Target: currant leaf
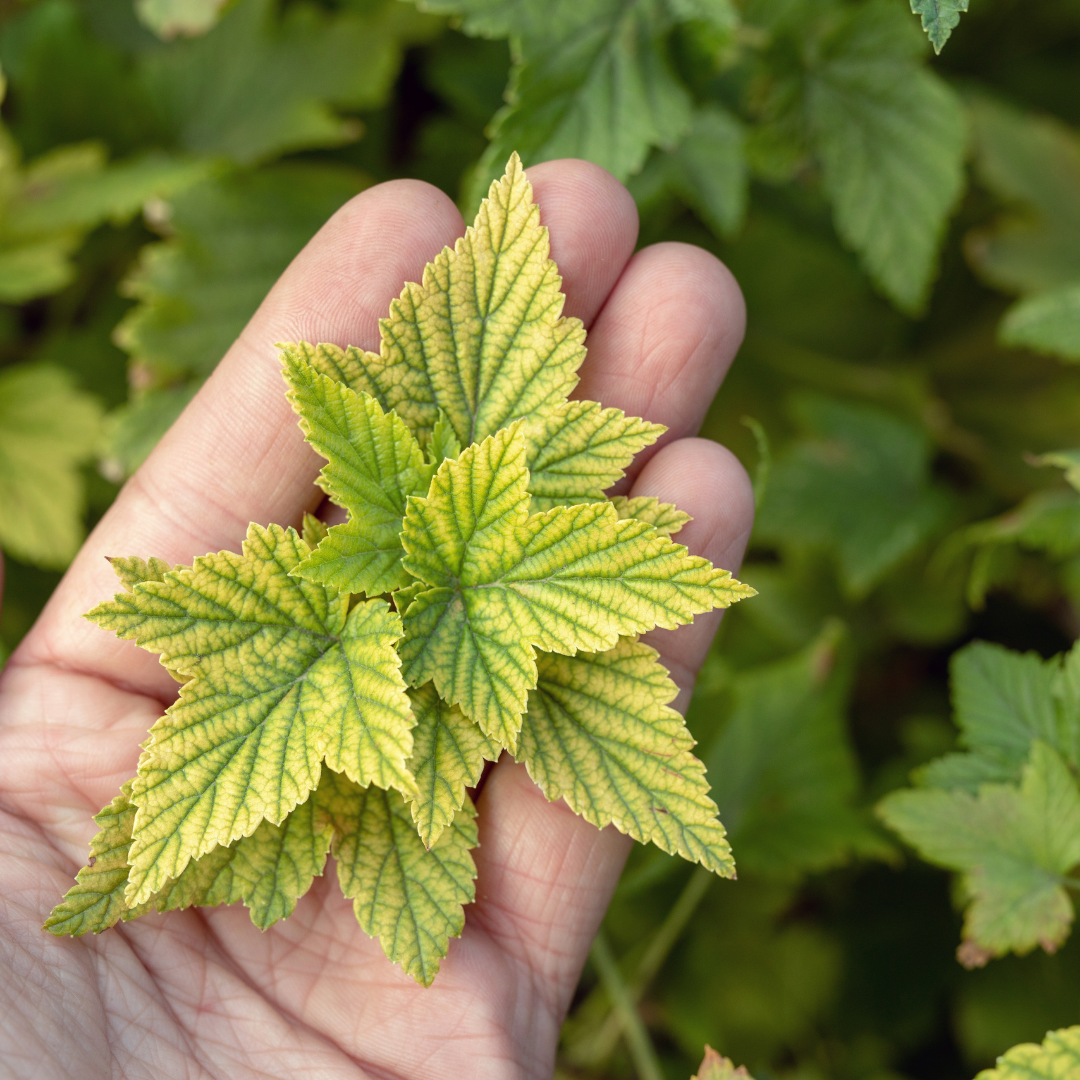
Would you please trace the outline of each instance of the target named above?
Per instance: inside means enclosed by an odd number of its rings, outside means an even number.
[[[326,538],[298,566],[295,573],[310,582],[329,586],[341,592],[377,595],[406,586],[412,579],[401,567],[403,552],[399,537],[408,495],[426,493],[435,467],[425,461],[422,449],[398,415],[383,412],[377,400],[308,365],[288,349],[283,354],[289,401],[299,416],[306,439],[328,462],[320,472],[319,484],[333,500],[350,512],[349,522],[331,528]]]
[[[539,656],[537,686],[529,693],[527,710],[522,722],[519,759],[524,761],[532,778],[552,801],[562,798],[574,811],[599,828],[611,824],[642,842],[652,842],[665,851],[698,862],[724,877],[734,877],[734,861],[705,778],[705,767],[691,752],[694,741],[681,715],[669,706],[679,692],[651,647],[626,638],[605,653],[580,653],[573,657],[545,654]]]
[[[380,392],[374,396],[401,416],[421,441],[426,441],[442,409],[461,447],[481,441],[513,420],[561,403],[577,383],[576,371],[585,357],[584,330],[579,320],[561,316],[564,302],[558,269],[549,257],[549,238],[517,154],[512,156],[502,179],[493,183],[475,221],[453,248],[446,248],[425,269],[421,284],[408,283],[381,324],[381,354],[363,353],[364,365]]]
[[[405,677],[412,686],[433,680],[440,696],[478,722],[485,733],[514,753],[528,690],[536,686],[535,648],[551,652],[602,651],[614,646],[620,636],[692,621],[693,616],[754,594],[753,590],[675,544],[641,521],[620,519],[609,503],[561,507],[530,517],[525,442],[518,422],[441,465],[425,498],[410,498],[402,535],[406,570],[431,587],[417,594],[403,614],[404,637],[399,648]]]
[[[541,511],[560,505],[603,500],[605,489],[618,481],[636,454],[663,434],[666,428],[634,417],[627,417],[621,410],[603,407],[591,401],[567,401],[556,407],[529,418],[524,429],[528,450],[527,461],[530,474],[529,490],[533,497],[532,510]]]
[[[476,868],[470,851],[478,843],[473,805],[467,800],[450,827],[428,851],[419,837],[408,806],[400,794],[371,786],[364,791],[331,773],[326,805],[336,833],[333,851],[336,860],[339,882],[345,897],[353,899],[356,916],[365,933],[378,937],[386,955],[422,984],[429,986],[448,950],[449,938],[460,935],[464,922],[464,905],[474,901]]]
[[[489,738],[455,706],[448,705],[440,699],[433,685],[429,683],[408,693],[418,722],[413,731],[414,749],[409,762],[419,793],[411,802],[411,812],[421,839],[429,849],[452,822],[466,800],[466,788],[475,786],[479,780],[485,760],[497,761],[502,747]]]
[[[310,550],[292,528],[250,526],[241,556],[227,551],[197,559],[190,570],[169,571],[162,581],[145,581],[88,614],[93,621],[161,656],[163,664],[187,678],[179,699],[153,727],[131,793],[139,809],[130,856],[132,871],[127,896],[130,903],[141,903],[198,856],[253,832],[264,818],[276,824],[317,785],[322,760],[364,786],[373,782],[412,794],[416,791],[405,762],[412,750],[413,719],[393,644],[400,633],[400,619],[383,600],[370,600],[349,609],[349,599],[290,576]]]

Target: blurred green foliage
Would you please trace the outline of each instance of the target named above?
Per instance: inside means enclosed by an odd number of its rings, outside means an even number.
[[[564,1031],[562,1077],[690,1076],[707,1041],[763,1080],[966,1080],[1013,1045],[1080,1022],[1080,945],[1070,933],[1080,826],[1080,677],[1070,644],[1080,633],[1080,149],[1080,5],[1074,0],[980,1],[898,0],[434,0],[419,7],[393,0],[14,0],[0,6],[0,62],[6,82],[0,149],[0,540],[6,559],[0,657],[17,646],[84,534],[218,361],[283,267],[334,211],[365,185],[403,175],[432,181],[470,210],[513,148],[530,164],[563,154],[591,158],[629,184],[642,214],[642,244],[674,238],[719,254],[739,277],[750,312],[746,343],[704,430],[732,447],[756,478],[759,516],[743,576],[761,595],[728,614],[688,716],[730,832],[741,877],[722,883],[646,847],[634,851]],[[649,1038],[624,1039],[622,1015],[633,1005]]]

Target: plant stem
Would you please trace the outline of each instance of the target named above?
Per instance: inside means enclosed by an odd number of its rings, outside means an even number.
[[[697,867],[647,947],[628,986],[630,1000],[635,1007],[667,958],[708,889],[715,875],[702,867]],[[576,1062],[596,1067],[609,1058],[624,1030],[621,1013],[614,1008],[591,1032],[578,1040],[570,1049],[570,1055]],[[614,1007],[614,1001],[608,990],[608,995]]]
[[[623,978],[603,931],[599,930],[592,946],[591,957],[611,1002],[626,1041],[639,1080],[665,1080],[648,1033],[638,1013],[629,988]]]

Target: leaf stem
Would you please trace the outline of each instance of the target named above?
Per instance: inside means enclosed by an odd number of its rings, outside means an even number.
[[[611,1002],[626,1041],[639,1080],[665,1080],[650,1038],[638,1012],[630,990],[623,978],[602,928],[594,940],[590,955]]]

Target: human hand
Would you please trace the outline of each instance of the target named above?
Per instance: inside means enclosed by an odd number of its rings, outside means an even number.
[[[139,742],[176,694],[176,684],[156,660],[78,617],[116,589],[104,555],[156,555],[176,564],[222,548],[238,550],[249,522],[293,524],[321,498],[312,484],[321,462],[305,444],[284,396],[273,343],[301,339],[378,347],[377,321],[406,280],[419,280],[424,264],[465,230],[452,201],[425,183],[398,180],[364,192],[339,211],[289,267],[201,392],[119,496],[0,677],[0,1072],[15,1077],[310,1077],[511,1080],[551,1077],[561,1022],[631,842],[612,828],[597,830],[560,803],[548,803],[522,767],[505,758],[492,769],[480,794],[477,898],[431,989],[416,986],[358,927],[351,907],[327,876],[319,880],[288,919],[261,933],[239,907],[148,915],[98,936],[57,940],[39,928],[84,859],[94,815],[135,771]],[[752,519],[753,497],[744,471],[729,451],[693,437],[741,339],[745,317],[738,287],[720,263],[701,249],[669,242],[632,254],[638,230],[635,206],[624,188],[597,166],[564,160],[528,170],[567,295],[566,312],[585,321],[589,350],[577,395],[669,426],[667,435],[637,459],[626,482],[632,495],[657,495],[695,516],[678,540],[724,569],[737,571]],[[647,635],[680,687],[683,711],[720,617],[716,612],[680,629]]]

